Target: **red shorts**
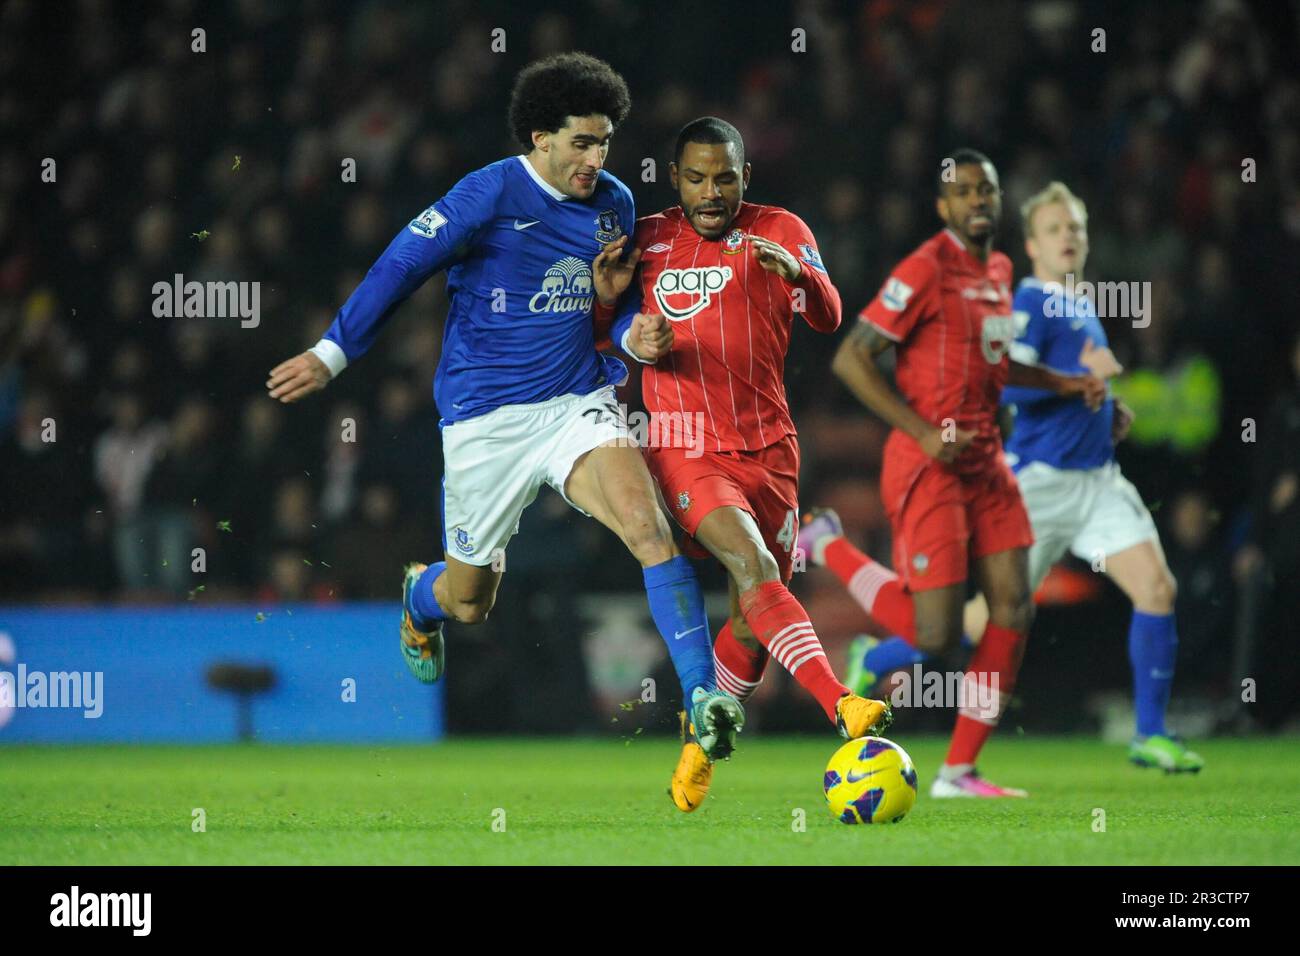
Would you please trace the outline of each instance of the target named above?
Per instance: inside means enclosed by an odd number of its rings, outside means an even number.
[[[881,497],[893,531],[893,567],[910,591],[930,590],[961,583],[968,578],[968,560],[1015,548],[1028,548],[1033,542],[1032,530],[1016,479],[999,453],[983,471],[962,475],[922,453],[909,438],[892,436],[886,446],[881,476]]]
[[[794,435],[789,435],[759,451],[733,451],[696,453],[692,449],[668,448],[646,448],[645,457],[650,471],[659,486],[672,516],[690,537],[685,550],[692,557],[708,557],[708,552],[692,538],[705,516],[720,507],[735,506],[754,517],[768,549],[779,565],[781,580],[788,583],[792,572],[792,554],[798,531],[798,491],[799,449]]]

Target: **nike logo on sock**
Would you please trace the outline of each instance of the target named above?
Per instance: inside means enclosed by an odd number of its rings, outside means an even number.
[[[537,224],[540,220],[533,221],[521,224],[519,220],[514,220],[514,230],[521,231]]]
[[[701,625],[684,631],[675,632],[674,637],[677,641],[686,635],[702,629],[705,626]]]

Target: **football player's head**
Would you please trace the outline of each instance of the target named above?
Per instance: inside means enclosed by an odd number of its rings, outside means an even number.
[[[996,169],[988,158],[976,150],[963,148],[944,158],[940,165],[936,179],[936,206],[938,214],[948,227],[964,239],[976,244],[988,244],[995,234],[1001,217],[1001,190]]]
[[[630,96],[624,79],[605,62],[584,53],[563,53],[532,62],[519,73],[514,84],[508,114],[510,130],[525,152],[532,155],[546,181],[565,195],[584,200],[594,193],[613,133],[630,112]]]
[[[707,239],[719,239],[727,233],[741,206],[744,192],[749,183],[751,167],[745,160],[744,145],[740,132],[728,122],[714,117],[702,117],[687,124],[679,134],[669,169],[671,181],[687,219],[698,234]]]
[[[1074,275],[1077,280],[1082,278],[1089,249],[1086,206],[1067,186],[1055,180],[1045,188],[1028,199],[1020,208],[1027,253],[1034,265],[1036,273],[1045,273],[1062,282],[1065,276]]]

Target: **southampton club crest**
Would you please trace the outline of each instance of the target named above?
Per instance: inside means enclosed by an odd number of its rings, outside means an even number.
[[[595,239],[603,245],[613,241],[621,236],[623,232],[617,213],[613,210],[605,210],[600,213],[595,220],[596,229]]]
[[[733,229],[722,239],[722,253],[730,255],[738,254],[742,249],[744,242],[745,235],[743,231],[739,229]]]
[[[680,511],[684,513],[691,507],[692,502],[689,493],[686,491],[680,491],[677,496],[677,501]]]

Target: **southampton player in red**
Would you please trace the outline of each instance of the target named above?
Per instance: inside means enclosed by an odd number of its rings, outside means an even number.
[[[914,639],[919,650],[944,654],[959,647],[968,573],[972,571],[989,607],[989,623],[968,667],[966,690],[997,688],[993,706],[969,692],[959,711],[949,751],[931,791],[934,797],[1024,797],[1023,791],[997,786],[979,777],[974,764],[1013,690],[1033,612],[1027,562],[1032,533],[1016,480],[1004,459],[997,420],[1000,393],[1007,382],[1083,397],[1091,409],[1101,406],[1105,385],[1090,375],[1069,376],[1007,359],[1016,331],[1011,311],[1011,261],[992,247],[1001,213],[1001,193],[995,168],[985,156],[972,150],[960,150],[943,162],[937,183],[937,210],[946,227],[899,263],[837,353],[832,370],[867,407],[893,426],[884,451],[880,492],[892,526],[894,566],[900,581],[893,605],[876,600],[882,625]],[[898,397],[876,364],[877,356],[892,346],[896,350]]]
[[[798,525],[799,452],[783,384],[784,363],[796,314],[817,331],[831,333],[840,325],[841,305],[807,225],[786,209],[743,202],[751,171],[739,132],[727,122],[709,116],[689,123],[680,133],[669,173],[681,205],[638,220],[631,257],[639,257],[638,282],[621,303],[611,338],[630,355],[645,363],[642,390],[653,433],[645,458],[672,515],[691,538],[719,560],[729,572],[731,613],[714,647],[719,686],[744,701],[758,685],[771,655],[815,698],[842,735],[851,739],[883,730],[890,718],[886,704],[854,695],[834,674],[806,611],[788,589]],[[697,744],[687,740],[671,791],[679,810],[692,811],[708,791],[713,765]]]

